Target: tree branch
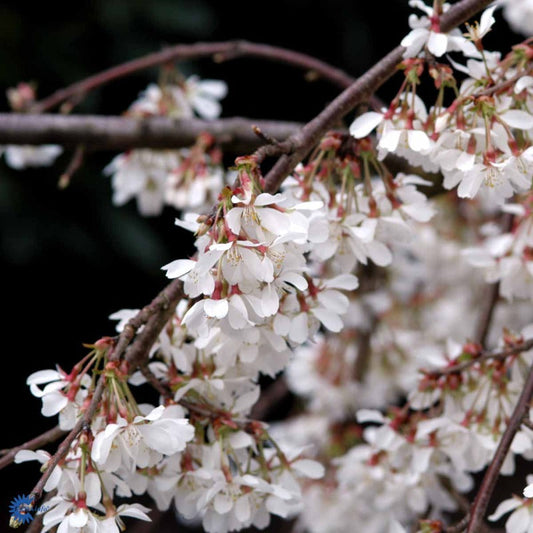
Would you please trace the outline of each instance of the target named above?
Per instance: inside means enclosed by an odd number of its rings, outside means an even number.
[[[150,349],[157,339],[162,330],[175,312],[176,307],[183,296],[181,280],[175,279],[161,291],[161,293],[133,319],[129,322],[127,327],[133,328],[138,323],[144,320],[146,324],[142,331],[138,334],[133,344],[127,349],[125,358],[129,365],[131,371],[143,365],[148,359]]]
[[[475,533],[479,531],[493,492],[495,488],[500,471],[515,436],[522,423],[524,416],[529,408],[531,399],[533,395],[533,364],[530,368],[526,381],[511,417],[498,445],[494,457],[487,470],[481,484],[471,510],[467,533]]]
[[[485,347],[486,343],[495,310],[497,304],[499,299],[500,283],[496,282],[487,287],[485,293],[485,297],[478,320],[474,341]],[[511,213],[506,213],[503,218],[502,223],[502,233],[510,232],[512,228],[514,217]]]
[[[54,469],[68,452],[72,443],[85,426],[89,424],[95,413],[104,390],[105,382],[105,378],[103,375],[99,380],[90,403],[87,409],[84,413],[77,421],[66,437],[59,446],[56,452],[47,463],[47,467],[39,480],[31,492],[30,496],[37,502],[40,498],[45,485]]]
[[[298,163],[304,159],[310,151],[319,141],[322,136],[347,114],[371,95],[395,73],[403,58],[404,49],[401,45],[390,52],[358,79],[335,99],[318,115],[303,127],[301,131],[292,139],[296,148],[293,154],[281,156],[264,179],[270,188],[277,189]],[[456,26],[466,21],[476,13],[488,5],[493,0],[461,0],[450,8],[440,19],[441,32],[448,32]]]
[[[291,122],[256,120],[237,117],[209,121],[198,119],[174,119],[166,117],[155,117],[139,118],[81,115],[76,116],[47,114],[41,115],[33,115],[14,113],[0,113],[0,144],[25,144],[34,145],[54,143],[74,148],[82,144],[89,150],[121,150],[140,147],[153,148],[173,148],[191,146],[203,131],[212,134],[223,149],[229,149],[241,153],[249,153],[265,143],[254,131],[254,127],[274,138],[283,140],[296,133],[303,124]]]
[[[46,98],[34,104],[30,111],[36,113],[43,113],[72,98],[77,99],[83,96],[95,88],[100,87],[114,80],[127,76],[136,72],[171,62],[189,60],[204,57],[212,57],[219,62],[244,56],[251,56],[260,57],[268,60],[288,64],[312,72],[317,76],[326,79],[343,88],[347,87],[353,82],[353,78],[344,72],[318,59],[299,52],[273,46],[243,41],[230,41],[226,42],[183,44],[170,47],[124,63],[91,76],[57,91]]]
[[[128,323],[121,334],[110,356],[111,361],[118,361],[126,351],[126,359],[134,370],[139,365],[142,358],[147,358],[149,349],[172,314],[182,294],[180,280],[175,280],[166,287],[150,304],[146,306],[134,317]],[[96,412],[105,387],[106,378],[103,374],[99,379],[88,407],[62,442],[55,453],[48,462],[47,468],[32,491],[31,494],[36,502],[40,497],[44,487],[53,470],[68,452],[72,443],[85,426],[89,425]],[[136,332],[142,325],[146,325],[131,346],[127,349]]]
[[[18,446],[2,452],[2,456],[0,459],[0,470],[12,463],[17,453],[22,450],[35,450],[45,445],[57,440],[67,432],[57,426]]]
[[[497,360],[505,360],[506,358],[531,349],[533,348],[533,339],[528,340],[518,344],[496,351],[488,351],[482,352],[479,356],[442,369],[425,372],[429,376],[437,377],[445,375],[458,373],[472,366],[492,359]]]

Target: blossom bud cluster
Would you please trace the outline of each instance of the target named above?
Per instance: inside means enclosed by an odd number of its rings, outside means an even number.
[[[112,176],[113,198],[114,205],[120,206],[135,198],[140,213],[145,216],[154,216],[160,214],[166,205],[171,206],[182,211],[191,210],[203,211],[212,206],[226,179],[225,173],[221,164],[221,153],[215,145],[214,138],[207,133],[200,135],[193,147],[180,149],[134,149],[116,156],[104,169],[104,174]],[[161,116],[182,119],[192,118],[196,115],[208,119],[215,119],[220,115],[221,107],[219,102],[227,93],[226,83],[218,80],[201,80],[194,75],[184,80],[168,80],[160,86],[151,84],[130,107],[126,115],[134,117]]]
[[[470,27],[466,38],[416,28],[404,39],[408,57],[404,62],[405,81],[389,107],[380,112],[372,111],[358,117],[351,126],[351,132],[357,138],[363,138],[377,127],[378,135],[378,148],[382,157],[393,153],[405,158],[412,164],[443,175],[443,185],[447,190],[457,186],[458,197],[473,198],[480,194],[493,203],[501,203],[517,192],[524,192],[531,187],[533,116],[529,111],[532,79],[529,73],[529,61],[532,56],[529,42],[515,46],[509,54],[502,58],[500,53],[483,50],[482,39],[495,23],[494,13],[495,5],[483,13],[479,24]],[[428,107],[417,94],[417,88],[426,69],[433,81],[437,92],[435,104]],[[465,65],[449,57],[449,64],[435,62],[431,57],[444,55],[446,41],[449,51],[456,38],[464,44],[458,49],[466,58]],[[444,105],[445,95],[453,92],[454,98],[448,106]],[[415,50],[411,41],[419,43]],[[455,79],[464,74],[465,78],[461,80]],[[420,8],[422,2],[414,2]]]

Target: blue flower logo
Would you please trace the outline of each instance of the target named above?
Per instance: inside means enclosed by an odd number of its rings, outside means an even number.
[[[28,495],[22,495],[14,498],[11,502],[9,507],[9,511],[12,516],[12,518],[21,524],[25,524],[31,522],[33,519],[32,513],[33,511],[33,498]]]

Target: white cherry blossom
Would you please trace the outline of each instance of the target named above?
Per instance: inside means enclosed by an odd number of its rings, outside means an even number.
[[[160,405],[145,416],[137,416],[130,424],[124,418],[119,418],[116,423],[109,424],[101,431],[96,434],[92,448],[92,457],[95,462],[110,472],[122,466],[131,471],[137,466],[142,468],[153,465],[162,458],[162,455],[171,455],[183,450],[187,442],[194,438],[194,429],[185,418],[180,417],[181,411],[178,406],[165,407]]]
[[[412,29],[410,33],[401,40],[401,45],[407,49],[404,52],[404,57],[416,57],[426,46],[430,53],[437,57],[443,56],[446,52],[459,51],[466,55],[478,55],[472,44],[457,30],[453,30],[447,33],[443,33],[435,22],[430,20],[434,19],[434,11],[421,0],[409,0],[409,6],[417,8],[424,12],[425,16],[419,17],[413,14],[409,18],[409,24]],[[442,6],[444,13],[450,6],[446,2]]]
[[[44,145],[40,146],[22,145],[9,145],[4,148],[4,152],[5,161],[8,166],[17,170],[20,170],[32,167],[51,166],[63,151],[63,147],[56,145]]]

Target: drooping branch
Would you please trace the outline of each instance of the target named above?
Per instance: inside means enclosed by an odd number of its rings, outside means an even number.
[[[174,310],[181,296],[181,282],[175,280],[165,287],[153,301],[138,312],[128,323],[120,335],[110,355],[110,360],[119,361],[124,355],[132,370],[136,368],[141,360],[148,358],[150,348],[153,344]],[[68,452],[73,442],[84,428],[89,425],[95,414],[105,388],[106,378],[103,374],[98,381],[87,409],[78,419],[75,425],[58,447],[57,452],[48,460],[47,468],[32,491],[31,494],[35,500],[39,499],[47,481],[54,469]],[[144,328],[137,336],[130,347],[131,341],[142,325]]]
[[[57,426],[20,445],[4,451],[0,459],[0,470],[13,462],[17,453],[22,450],[35,450],[47,444],[54,442],[67,432],[63,431]]]
[[[478,491],[471,510],[467,533],[475,533],[479,531],[488,506],[499,476],[501,468],[510,449],[511,444],[522,423],[523,418],[529,409],[531,400],[533,395],[533,366],[531,366],[526,381],[514,410],[510,418],[496,450],[494,457],[487,470]]]
[[[140,312],[141,317],[144,313],[149,316],[143,329],[137,336],[134,343],[127,349],[125,357],[131,368],[135,369],[142,365],[148,358],[150,350],[164,327],[174,313],[179,302],[183,296],[181,280],[177,279],[168,284],[155,300]],[[127,327],[132,327],[129,323]]]
[[[369,98],[373,93],[395,73],[403,58],[404,49],[401,45],[390,52],[347,88],[318,115],[304,126],[305,127],[291,139],[295,148],[293,154],[281,156],[265,178],[268,186],[277,189],[299,162],[303,160],[324,134],[335,126],[338,122],[358,105]],[[447,32],[466,21],[489,4],[493,0],[461,0],[452,6],[440,19],[440,27],[442,32]]]
[[[288,174],[307,154],[319,140],[321,136],[357,105],[367,98],[394,73],[402,58],[403,48],[398,47],[354,83],[336,99],[319,115],[300,130],[289,135],[296,148],[292,154],[281,157],[266,178],[266,191],[275,192]],[[180,282],[174,281],[149,305],[145,308],[128,324],[119,338],[112,355],[112,359],[119,359],[125,354],[133,369],[143,364],[146,360],[151,347],[172,313],[181,295]],[[503,460],[533,392],[533,373],[532,369],[510,423],[500,442],[495,458],[488,471],[484,481],[485,490],[480,492],[473,509],[470,531],[476,531],[475,520],[479,522],[485,511],[490,497]],[[119,72],[111,70],[89,79],[58,92],[36,106],[35,112],[49,109],[69,98],[78,96],[93,88],[132,71],[186,57],[186,53],[182,55],[169,48],[166,53],[156,54],[122,65]],[[89,406],[60,445],[56,453],[50,460],[46,471],[32,491],[36,499],[40,496],[46,482],[54,468],[66,454],[74,440],[94,416],[105,387],[105,376],[101,376],[95,389]],[[473,14],[489,4],[491,0],[461,0],[442,17],[441,25],[443,32],[466,20]],[[214,46],[200,43],[197,47],[197,52],[203,46]],[[206,55],[219,54],[211,49]],[[76,143],[89,144],[77,138]],[[281,136],[268,132],[275,139]],[[143,331],[138,333],[141,324],[145,326]],[[47,137],[46,142],[56,142]]]
[[[47,481],[55,468],[65,456],[68,452],[72,444],[84,427],[88,425],[96,412],[99,403],[105,388],[105,378],[102,376],[99,380],[94,392],[90,403],[87,409],[77,421],[73,428],[69,432],[64,440],[62,441],[57,450],[47,463],[47,467],[39,480],[33,489],[30,494],[34,501],[39,501]]]
[[[27,144],[34,145],[54,143],[73,148],[83,144],[87,150],[120,150],[139,147],[154,148],[172,148],[192,146],[200,133],[206,132],[212,134],[223,149],[230,150],[240,154],[249,153],[265,143],[254,131],[254,126],[274,139],[283,140],[295,134],[301,127],[300,123],[278,121],[256,120],[237,117],[209,121],[198,119],[175,119],[164,117],[131,118],[125,117],[78,115],[56,115],[52,114],[34,115],[14,113],[0,113],[0,144]]]
[[[91,76],[57,91],[46,98],[34,104],[30,111],[37,113],[43,113],[70,99],[78,99],[94,89],[102,86],[114,80],[125,77],[139,71],[169,63],[207,57],[212,57],[218,62],[245,56],[253,56],[298,67],[312,73],[314,77],[321,77],[330,81],[342,88],[348,87],[353,82],[353,78],[341,70],[330,65],[318,59],[302,53],[274,46],[244,41],[231,41],[225,42],[182,44],[166,48],[162,50],[124,63]]]

